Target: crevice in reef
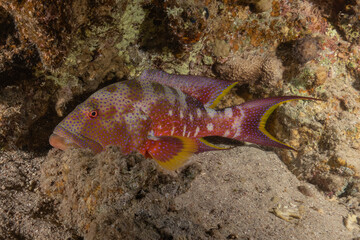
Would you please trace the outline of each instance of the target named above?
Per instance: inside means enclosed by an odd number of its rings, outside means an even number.
[[[141,49],[147,51],[155,51],[160,53],[166,46],[170,51],[179,52],[181,47],[176,42],[175,37],[170,33],[170,29],[168,27],[168,22],[169,20],[166,13],[164,8],[161,7],[160,2],[159,5],[150,4],[143,6],[146,12],[146,16],[140,27],[140,35],[139,40]]]

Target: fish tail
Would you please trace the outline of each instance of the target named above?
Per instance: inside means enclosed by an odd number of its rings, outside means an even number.
[[[281,97],[274,97],[262,99],[255,100],[244,103],[236,107],[241,113],[242,118],[239,124],[237,134],[235,134],[233,138],[237,139],[237,140],[249,142],[261,145],[281,148],[295,150],[294,148],[287,144],[282,142],[274,137],[266,130],[265,126],[268,119],[272,112],[280,105],[287,102],[295,100],[320,100],[314,98],[298,96],[285,96]]]

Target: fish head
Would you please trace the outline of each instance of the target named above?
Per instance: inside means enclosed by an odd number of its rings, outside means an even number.
[[[90,148],[93,152],[97,153],[102,151],[103,146],[98,135],[99,129],[96,130],[96,128],[101,128],[100,123],[105,116],[99,113],[104,113],[103,108],[101,102],[96,100],[96,96],[92,96],[84,102],[80,104],[68,115],[56,126],[52,134],[49,139],[49,143],[54,147],[63,150],[65,150],[71,147],[80,148]]]
[[[104,147],[110,143],[112,135],[117,133],[111,133],[110,128],[115,123],[117,112],[115,105],[115,102],[107,91],[104,95],[104,91],[98,91],[88,98],[87,100],[80,104],[67,116],[57,125],[49,139],[50,144],[54,147],[64,150],[68,149],[69,147],[86,148],[90,148],[93,152],[97,153],[102,151]],[[118,126],[119,122],[117,122]]]
[[[84,148],[89,148],[95,153],[101,152],[107,145],[113,145],[120,146],[122,152],[126,154],[136,150],[146,139],[151,124],[147,116],[140,108],[135,106],[134,101],[129,97],[134,95],[129,86],[125,84],[113,84],[102,89],[96,92],[85,101],[79,105],[57,125],[49,139],[50,144],[54,147],[65,150],[71,147]]]

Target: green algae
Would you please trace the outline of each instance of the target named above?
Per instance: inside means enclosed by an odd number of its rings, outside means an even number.
[[[121,17],[120,24],[118,26],[119,31],[122,32],[122,40],[114,46],[119,50],[119,55],[124,57],[126,59],[130,58],[127,56],[126,49],[130,44],[136,44],[138,40],[140,31],[140,26],[144,19],[146,15],[146,13],[142,7],[141,4],[142,1],[139,0],[129,3],[125,11]]]

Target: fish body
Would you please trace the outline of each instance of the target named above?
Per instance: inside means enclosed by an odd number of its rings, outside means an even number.
[[[155,159],[160,165],[170,170],[174,170],[182,166],[192,154],[200,152],[223,149],[207,142],[203,137],[210,136],[220,136],[265,145],[292,149],[291,147],[277,140],[266,131],[265,124],[268,117],[277,106],[284,102],[299,99],[310,99],[310,98],[294,96],[262,99],[249,102],[234,107],[217,110],[212,109],[219,101],[235,84],[224,81],[194,76],[171,75],[160,71],[145,71],[137,80],[130,80],[113,84],[97,91],[84,102],[77,106],[55,129],[49,140],[51,145],[64,150],[70,147],[90,148],[95,153],[101,152],[108,145],[119,145],[122,153],[126,154],[137,151],[148,157]]]

